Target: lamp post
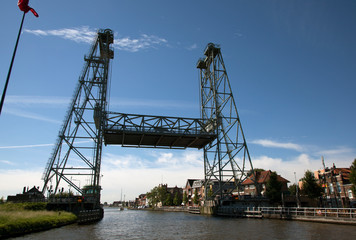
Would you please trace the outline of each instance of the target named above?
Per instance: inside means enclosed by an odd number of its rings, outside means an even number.
[[[296,195],[297,207],[299,208],[300,207],[299,198],[299,188],[297,182],[296,176],[296,172],[294,172],[295,178],[296,191]]]

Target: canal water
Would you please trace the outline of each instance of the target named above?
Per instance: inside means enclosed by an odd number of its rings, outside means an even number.
[[[75,224],[43,232],[30,234],[22,237],[14,238],[25,240],[35,240],[64,239],[79,240],[83,239],[88,240],[137,239],[187,239],[191,240],[200,239],[208,240],[212,239],[216,239],[220,240],[225,239],[296,239],[331,239],[346,240],[356,239],[356,226],[318,223],[295,221],[263,219],[230,218],[214,217],[178,212],[164,212],[133,210],[128,210],[120,211],[116,208],[105,208],[105,218],[98,223],[87,225],[79,225]]]

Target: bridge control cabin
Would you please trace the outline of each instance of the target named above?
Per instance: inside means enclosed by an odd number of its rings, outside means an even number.
[[[106,125],[104,128],[104,141],[106,145],[117,145],[137,147],[142,147],[165,148],[175,149],[196,148],[200,149],[213,141],[217,137],[210,125],[208,127],[204,125],[200,119],[187,118],[165,117],[116,113],[108,113]]]

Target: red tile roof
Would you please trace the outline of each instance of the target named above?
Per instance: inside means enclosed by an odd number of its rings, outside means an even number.
[[[270,176],[272,172],[273,171],[269,170],[267,171],[255,171],[255,175],[258,183],[267,183],[270,178]],[[254,184],[254,175],[252,174],[241,184],[244,185],[249,185]],[[284,178],[279,175],[277,175],[277,180],[280,182],[289,182],[288,180]]]

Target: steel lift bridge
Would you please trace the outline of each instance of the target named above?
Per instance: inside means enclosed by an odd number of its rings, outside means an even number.
[[[85,63],[70,105],[59,133],[58,138],[43,175],[44,184],[42,191],[45,196],[60,196],[65,195],[64,190],[69,188],[70,192],[75,192],[82,197],[81,201],[85,209],[95,209],[99,207],[101,190],[100,181],[101,176],[100,169],[103,144],[108,145],[173,149],[180,149],[191,148],[204,149],[204,158],[206,199],[213,198],[217,196],[221,199],[232,194],[246,177],[247,171],[253,169],[238,115],[219,47],[210,43],[205,50],[205,58],[198,61],[197,67],[200,71],[201,95],[201,119],[142,115],[120,113],[107,111],[108,104],[107,100],[110,68],[110,61],[114,56],[112,45],[114,40],[113,33],[110,29],[99,30],[88,55],[84,57]]]

